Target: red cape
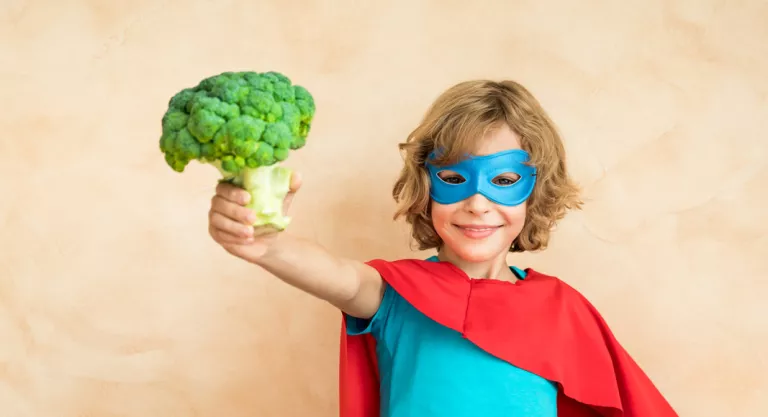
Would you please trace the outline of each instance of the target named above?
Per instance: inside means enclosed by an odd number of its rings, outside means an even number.
[[[678,417],[676,413],[647,376],[618,342],[599,313],[582,295],[559,279],[528,269],[526,278],[516,283],[493,280],[471,279],[462,271],[450,263],[419,260],[382,261],[374,260],[367,263],[376,269],[390,286],[419,311],[442,325],[461,333],[469,340],[489,353],[516,366],[559,384],[558,417]],[[371,335],[348,336],[342,320],[340,375],[340,417],[379,417],[379,377],[375,351],[375,341]]]

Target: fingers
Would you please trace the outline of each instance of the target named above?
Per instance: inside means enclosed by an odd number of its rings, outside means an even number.
[[[217,213],[234,221],[246,225],[253,225],[256,219],[256,215],[254,211],[237,203],[234,203],[216,194],[212,199],[211,204],[210,214]]]
[[[218,212],[212,212],[209,221],[209,228],[212,234],[215,239],[221,238],[221,240],[230,243],[246,243],[252,240],[253,236],[253,227],[251,226],[240,223]]]
[[[216,187],[216,193],[212,199],[209,214],[209,232],[215,241],[224,244],[234,244],[241,245],[253,242],[253,229],[252,225],[256,219],[254,211],[243,206],[251,195],[244,190],[231,184],[221,183]]]
[[[225,182],[220,182],[216,188],[216,194],[212,197],[209,215],[209,233],[216,241],[226,244],[237,244],[241,245],[255,242],[256,237],[261,238],[262,234],[267,235],[274,234],[275,230],[271,228],[255,231],[253,225],[256,220],[256,213],[251,209],[243,206],[249,202],[251,195],[239,186]],[[285,198],[283,209],[286,213],[294,196],[302,184],[302,177],[295,171],[291,177],[288,193]]]
[[[247,245],[251,244],[255,241],[254,238],[245,238],[236,236],[220,230],[210,226],[209,229],[210,236],[218,243],[222,245]]]
[[[220,182],[216,188],[216,195],[228,201],[233,203],[242,205],[247,204],[250,200],[250,194],[242,188],[232,184],[225,182]]]

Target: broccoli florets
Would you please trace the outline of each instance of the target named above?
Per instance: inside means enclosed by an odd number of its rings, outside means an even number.
[[[291,80],[278,72],[226,72],[202,80],[197,86],[183,89],[170,98],[167,111],[162,118],[162,134],[160,140],[160,149],[164,153],[166,163],[175,171],[182,172],[192,160],[214,165],[222,175],[222,179],[242,187],[251,193],[250,207],[256,211],[257,219],[253,226],[269,225],[279,230],[284,229],[291,220],[282,213],[283,200],[288,191],[292,171],[279,165],[288,157],[291,150],[299,149],[305,145],[315,111],[314,98],[304,87],[292,84]]]

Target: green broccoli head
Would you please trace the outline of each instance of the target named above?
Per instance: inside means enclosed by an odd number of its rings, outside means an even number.
[[[305,145],[315,111],[315,104],[312,96],[304,87],[292,84],[289,78],[277,72],[226,72],[202,80],[196,87],[182,89],[170,99],[167,111],[162,119],[162,134],[160,140],[160,148],[168,165],[176,171],[182,172],[191,161],[196,160],[206,163],[220,162],[227,173],[235,175],[245,166],[252,168],[271,165],[286,159],[291,151],[301,148]]]
[[[251,205],[265,215],[272,213],[272,217],[261,220],[262,224],[285,227],[287,220],[281,213],[273,214],[274,208],[282,205],[282,197],[287,193],[290,179],[290,171],[277,165],[288,158],[290,151],[302,148],[305,144],[315,112],[315,103],[311,94],[302,86],[294,85],[288,77],[277,72],[245,72],[226,72],[206,78],[194,87],[182,89],[169,100],[168,107],[162,119],[162,132],[159,143],[167,164],[176,172],[183,172],[188,164],[194,160],[216,166],[226,180],[241,186],[262,200],[251,199]],[[273,197],[266,196],[263,190],[271,190]],[[273,183],[261,184],[253,178]],[[272,198],[276,201],[263,200]]]

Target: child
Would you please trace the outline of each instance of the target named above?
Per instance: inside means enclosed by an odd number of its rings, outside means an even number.
[[[567,174],[563,144],[552,122],[535,98],[523,86],[511,81],[497,82],[481,80],[461,83],[442,93],[403,145],[405,163],[392,193],[399,206],[395,218],[405,217],[421,250],[436,249],[437,255],[425,260],[372,261],[364,262],[336,257],[315,243],[282,233],[254,236],[250,211],[243,207],[249,194],[231,185],[220,184],[210,210],[210,235],[229,252],[266,269],[285,282],[331,303],[343,312],[340,373],[341,417],[563,416],[676,416],[675,412],[613,336],[598,312],[578,293],[557,278],[506,264],[508,253],[545,249],[552,227],[569,209],[580,208],[578,189]],[[301,184],[296,175],[285,207]]]

